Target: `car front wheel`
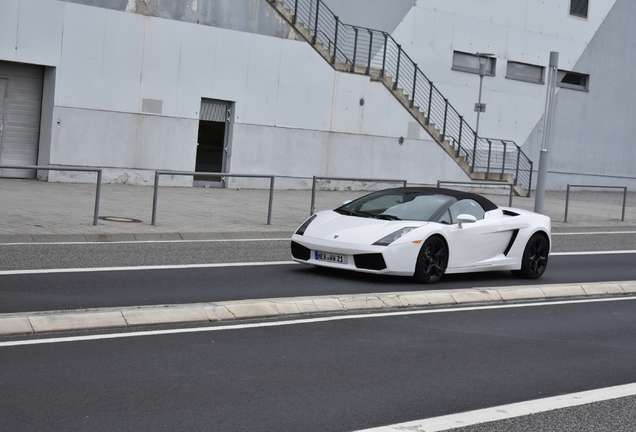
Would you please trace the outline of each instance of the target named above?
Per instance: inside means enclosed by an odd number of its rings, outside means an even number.
[[[448,261],[448,249],[443,239],[438,236],[432,236],[427,239],[422,246],[419,252],[414,277],[420,282],[430,284],[438,282],[445,272]]]
[[[547,267],[549,252],[549,245],[548,241],[544,235],[540,233],[535,233],[528,242],[525,248],[522,258],[522,265],[520,270],[511,272],[516,276],[527,279],[536,279],[541,277]]]

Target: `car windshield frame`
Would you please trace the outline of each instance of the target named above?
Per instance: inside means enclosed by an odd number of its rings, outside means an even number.
[[[432,192],[423,190],[403,188],[401,189],[391,189],[374,192],[364,196],[338,207],[334,211],[340,214],[357,217],[374,218],[386,220],[402,220],[426,222],[435,222],[451,204],[458,202],[456,198],[437,191]]]

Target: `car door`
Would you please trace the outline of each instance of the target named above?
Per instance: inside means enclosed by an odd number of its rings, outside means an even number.
[[[449,240],[449,263],[448,268],[454,268],[484,266],[490,265],[493,258],[503,252],[510,238],[510,231],[503,231],[504,225],[500,218],[485,218],[485,212],[478,202],[471,199],[464,199],[455,203],[450,207],[446,216],[449,220],[450,224],[447,231]],[[473,223],[465,223],[460,227],[456,218],[461,214],[468,214],[474,216],[477,220]]]

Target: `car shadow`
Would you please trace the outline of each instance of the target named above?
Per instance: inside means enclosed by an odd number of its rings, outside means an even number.
[[[323,267],[305,266],[298,266],[293,271],[311,278],[320,278],[327,282],[338,283],[342,282],[368,285],[384,291],[388,288],[394,291],[399,290],[412,290],[416,291],[431,290],[473,288],[484,288],[489,287],[537,284],[536,280],[526,280],[517,278],[508,271],[498,271],[445,275],[438,283],[430,285],[417,282],[413,277],[364,273]]]

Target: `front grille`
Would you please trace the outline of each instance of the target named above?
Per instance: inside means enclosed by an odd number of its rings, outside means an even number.
[[[361,269],[376,270],[382,270],[386,268],[386,264],[383,257],[381,253],[372,253],[368,254],[362,254],[354,255],[354,260],[356,267]]]
[[[292,255],[294,258],[306,261],[310,259],[311,253],[310,249],[296,242],[292,241],[291,244],[291,251]]]

